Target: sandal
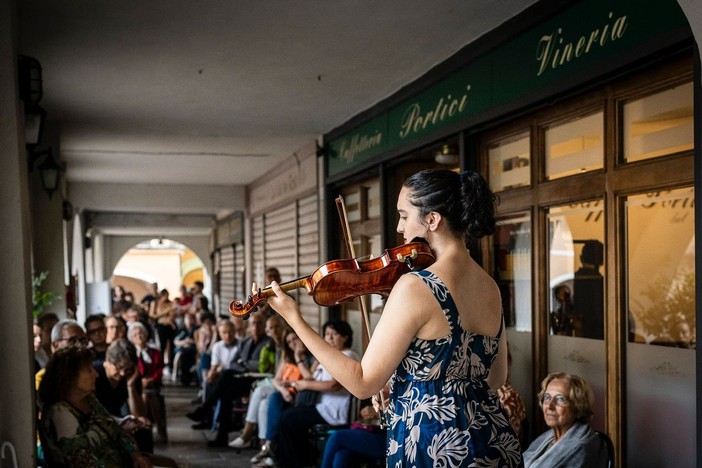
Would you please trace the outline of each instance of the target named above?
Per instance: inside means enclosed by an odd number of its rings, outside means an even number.
[[[261,462],[263,460],[271,455],[268,445],[264,444],[259,452],[250,459],[251,464],[257,464]]]

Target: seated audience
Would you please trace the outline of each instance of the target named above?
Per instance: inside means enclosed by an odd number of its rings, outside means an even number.
[[[86,334],[90,342],[90,346],[95,356],[95,361],[104,361],[106,351],[108,346],[107,339],[107,329],[105,325],[104,316],[101,314],[95,314],[87,317],[85,324],[85,328]]]
[[[255,314],[248,320],[250,336],[238,343],[229,364],[229,368],[218,373],[218,377],[212,388],[212,391],[207,393],[205,402],[188,415],[191,419],[198,420],[204,419],[210,411],[218,402],[220,408],[217,421],[218,425],[217,435],[215,439],[207,444],[214,447],[226,446],[228,442],[228,433],[231,429],[231,415],[233,407],[233,400],[246,396],[250,393],[252,383],[260,377],[245,375],[249,373],[259,373],[263,370],[259,366],[262,351],[272,340],[265,335],[265,316]],[[221,335],[223,331],[233,336],[233,324],[229,321],[223,321],[219,330]],[[217,346],[216,344],[213,353],[212,367],[215,368],[215,353]],[[264,372],[273,372],[275,369],[263,369]],[[226,326],[226,331],[221,327]]]
[[[190,313],[186,313],[183,317],[183,326],[179,328],[174,339],[175,350],[174,365],[174,377],[180,376],[180,380],[183,385],[189,385],[193,378],[193,369],[195,365],[197,357],[197,350],[195,338],[195,334],[197,329],[196,319],[194,315]]]
[[[130,327],[128,333],[129,341],[134,344],[138,356],[137,367],[141,378],[142,396],[150,421],[156,424],[160,444],[168,441],[166,423],[166,410],[164,400],[161,394],[162,375],[164,366],[162,356],[158,349],[148,346],[147,341],[148,332],[141,323],[137,322]]]
[[[152,452],[153,437],[151,431],[151,424],[147,417],[147,413],[141,392],[141,379],[137,367],[138,360],[135,347],[127,340],[121,339],[113,342],[107,349],[105,361],[94,366],[98,374],[96,381],[95,393],[98,400],[107,410],[111,414],[120,420],[120,425],[128,429],[135,438],[141,450],[145,452]]]
[[[49,359],[49,355],[47,354],[45,350],[42,346],[42,331],[40,326],[35,322],[33,325],[33,342],[35,362],[35,373],[41,369],[45,367]]]
[[[290,406],[279,397],[283,393],[274,394],[269,397],[268,428],[268,439],[275,438],[275,457],[289,467],[307,466],[313,461],[308,459],[312,451],[309,446],[308,430],[316,424],[340,425],[348,423],[351,394],[340,385],[322,365],[318,363],[311,379],[304,379],[289,384],[296,390],[295,406]],[[358,356],[351,348],[353,337],[352,329],[346,321],[332,320],[324,324],[322,332],[326,341],[349,357],[358,360]],[[258,463],[262,466],[270,466],[267,458]],[[302,398],[303,392],[312,398]]]
[[[594,396],[587,382],[577,375],[556,372],[549,374],[542,382],[538,397],[546,424],[550,429],[535,439],[524,453],[525,468],[543,468],[559,466],[574,468],[594,468],[607,466],[607,448],[589,424],[593,414]]]
[[[212,424],[211,420],[218,397],[213,395],[218,381],[225,371],[236,365],[239,343],[236,339],[233,332],[233,324],[227,320],[222,320],[216,327],[217,333],[209,337],[210,341],[215,340],[208,355],[204,355],[200,364],[207,367],[203,380],[203,389],[202,404],[186,415],[198,423],[191,427],[196,430],[210,428]],[[205,329],[202,333],[208,333]]]
[[[336,430],[331,433],[326,443],[322,460],[321,468],[353,468],[385,458],[387,435],[386,430],[379,425],[379,415],[372,405],[362,407],[360,412],[361,420],[351,425],[349,429]]]
[[[199,320],[200,324],[194,334],[197,352],[197,361],[195,374],[201,387],[199,395],[200,399],[199,402],[203,402],[208,373],[211,367],[211,360],[213,347],[219,340],[216,318],[212,313],[202,314]]]
[[[72,319],[61,319],[52,328],[50,341],[52,354],[58,350],[66,347],[73,346],[87,347],[89,342],[83,329],[78,322]],[[44,375],[45,369],[40,369],[35,375],[35,389],[38,390]]]
[[[512,386],[510,382],[510,373],[512,362],[512,356],[508,345],[508,369],[505,384],[496,391],[501,402],[520,441],[525,440],[525,435],[522,430],[523,424],[527,417],[526,409],[523,400],[518,392]]]
[[[108,346],[114,341],[118,339],[122,339],[126,338],[126,332],[127,326],[125,320],[120,316],[116,316],[112,315],[105,318],[106,336],[106,342]]]
[[[47,366],[45,375],[39,390],[39,397],[42,407],[42,417],[40,423],[42,446],[47,460],[51,465],[83,467],[92,466],[117,466],[152,467],[151,462],[138,449],[135,441],[116,422],[94,396],[96,373],[93,367],[93,353],[89,349],[73,346],[69,346],[56,352]]]
[[[52,341],[51,336],[53,327],[59,320],[58,316],[54,313],[44,313],[38,317],[37,324],[41,329],[41,345],[48,360],[52,353],[51,345]]]
[[[279,360],[276,373],[273,378],[257,381],[250,397],[244,427],[240,435],[228,443],[231,448],[243,448],[249,446],[256,445],[255,434],[258,427],[258,439],[265,440],[267,425],[268,397],[273,393],[280,390],[287,391],[294,390],[285,386],[290,382],[296,381],[304,377],[300,368],[304,362],[306,366],[311,365],[314,360],[297,336],[292,330],[283,328],[284,338],[278,348],[282,349],[282,356]],[[275,316],[268,319],[267,329],[271,329],[270,337],[275,337],[277,327],[286,325],[280,316]],[[258,457],[259,460],[268,455],[265,442]],[[299,361],[301,363],[300,367],[295,363]],[[307,377],[311,376],[311,372],[307,372]]]

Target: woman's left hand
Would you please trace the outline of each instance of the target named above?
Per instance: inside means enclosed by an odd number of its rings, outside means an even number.
[[[289,323],[291,319],[301,316],[300,315],[299,307],[293,298],[288,295],[282,290],[277,282],[273,281],[270,286],[275,293],[275,296],[268,299],[268,304]]]

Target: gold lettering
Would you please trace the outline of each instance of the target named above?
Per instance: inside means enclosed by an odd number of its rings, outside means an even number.
[[[602,27],[593,29],[588,33],[583,34],[573,40],[569,40],[561,27],[556,28],[554,32],[541,36],[536,45],[536,52],[535,57],[539,67],[535,76],[540,76],[548,70],[554,70],[595,50],[598,46],[602,48],[607,46],[608,42],[614,41],[623,37],[628,26],[626,14],[615,18],[611,10],[607,16],[607,21]]]
[[[412,130],[412,122],[416,119],[419,114],[420,110],[420,106],[416,103],[409,106],[405,112],[402,119],[400,135],[401,138],[405,138]]]
[[[423,115],[421,107],[418,103],[413,103],[406,108],[401,120],[399,134],[400,138],[404,138],[413,133],[417,133],[430,127],[439,124],[448,118],[452,117],[465,111],[468,103],[468,95],[471,90],[471,85],[466,85],[466,92],[459,98],[453,98],[451,94],[440,97],[433,109],[426,111]]]
[[[586,40],[584,36],[581,36],[578,41],[575,51],[575,55],[576,57],[580,57],[583,52],[583,48]]]
[[[540,40],[537,46],[537,52],[536,57],[540,64],[539,71],[537,72],[537,76],[541,75],[545,69],[548,62],[548,57],[550,56],[550,52],[553,36],[554,35],[544,35]]]
[[[352,163],[355,159],[356,155],[365,152],[382,143],[382,133],[377,131],[375,135],[361,135],[357,134],[353,135],[350,141],[345,140],[341,145],[339,152],[340,159],[348,163]]]
[[[614,25],[612,29],[612,40],[618,39],[623,36],[627,26],[626,19],[627,21],[627,15],[620,17],[615,20]],[[614,36],[616,31],[616,37]]]
[[[599,30],[595,30],[591,32],[587,47],[586,48],[586,53],[589,53],[591,47],[593,43],[597,41],[597,38],[599,34]]]

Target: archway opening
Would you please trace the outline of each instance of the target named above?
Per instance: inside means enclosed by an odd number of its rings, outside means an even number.
[[[181,296],[181,286],[184,286],[191,294],[196,282],[202,282],[204,286],[203,293],[206,297],[210,297],[211,283],[206,266],[200,257],[186,245],[170,239],[154,238],[136,244],[125,252],[117,263],[111,275],[110,284],[113,291],[120,286],[125,293],[131,294],[134,302],[139,304],[147,300],[152,293],[151,285],[155,283],[158,291],[167,289],[171,298],[175,299]],[[117,306],[113,294],[113,310]]]

